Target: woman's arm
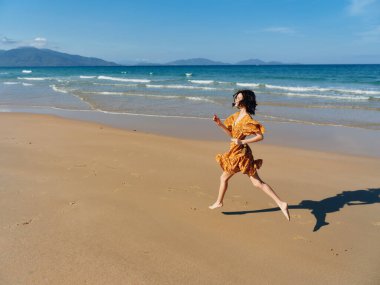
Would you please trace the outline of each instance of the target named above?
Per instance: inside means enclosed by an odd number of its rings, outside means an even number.
[[[257,142],[263,140],[264,138],[263,134],[260,132],[258,132],[254,137],[247,139],[239,140],[241,139],[231,139],[231,141],[235,142],[235,144],[241,145],[251,143]]]
[[[213,121],[220,127],[221,127],[224,132],[229,136],[232,137],[232,134],[226,126],[221,122],[220,118],[216,115],[213,116]]]

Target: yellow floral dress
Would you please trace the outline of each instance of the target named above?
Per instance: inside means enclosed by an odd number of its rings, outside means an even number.
[[[223,154],[218,154],[216,157],[217,162],[218,162],[223,170],[230,173],[234,173],[241,172],[250,176],[254,175],[256,171],[256,166],[255,161],[250,148],[247,144],[242,145],[238,145],[233,142],[231,142],[229,151]],[[261,124],[253,119],[247,114],[239,121],[235,124],[236,121],[239,115],[239,112],[236,113],[230,116],[224,121],[224,125],[229,129],[232,134],[232,137],[242,140],[247,136],[252,135],[256,133],[265,133],[265,128]]]

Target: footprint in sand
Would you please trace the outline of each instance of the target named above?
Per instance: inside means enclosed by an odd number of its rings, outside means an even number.
[[[11,231],[16,229],[16,227],[23,226],[25,226],[31,224],[33,220],[32,218],[28,219],[23,221],[24,222],[13,224],[14,225],[9,225],[8,227],[9,231],[10,229]]]
[[[116,192],[118,192],[123,190],[127,190],[131,188],[129,187],[133,186],[129,183],[125,181],[124,181],[120,184],[122,185],[121,187],[117,187],[113,189],[114,194]]]
[[[135,172],[130,172],[129,175],[131,175],[131,176],[136,178],[140,178],[143,176],[139,173]]]
[[[76,167],[80,167],[80,168],[88,166],[85,164],[77,164],[73,166]]]
[[[27,225],[31,223],[33,219],[28,219],[30,220],[25,221],[20,224],[18,222],[17,226],[22,225]]]
[[[72,201],[67,202],[66,201],[65,206],[63,206],[60,210],[61,213],[64,214],[68,211],[70,211],[69,208],[77,208],[79,206],[79,202],[74,200]]]
[[[380,222],[372,222],[372,225],[376,226],[380,226]]]
[[[245,208],[247,208],[249,203],[247,202],[249,201],[240,201],[242,202],[237,202],[239,205]]]
[[[5,137],[4,140],[14,140],[17,138],[11,137]]]
[[[185,186],[184,188],[184,192],[190,192],[188,191],[192,192],[194,190],[199,190],[202,188],[197,185],[191,185],[189,186]]]
[[[301,240],[305,242],[312,242],[310,240],[300,235],[297,235],[293,237],[293,240]]]
[[[187,187],[190,189],[197,189],[197,190],[201,189],[201,187],[197,185],[192,185]]]
[[[348,249],[344,249],[343,253],[336,252],[338,251],[333,248],[332,249],[331,247],[330,252],[333,256],[339,256],[341,254],[348,254],[349,252],[349,250]],[[352,249],[351,247],[350,249]]]
[[[167,187],[167,191],[169,192],[173,192],[177,191],[177,189],[172,187]]]

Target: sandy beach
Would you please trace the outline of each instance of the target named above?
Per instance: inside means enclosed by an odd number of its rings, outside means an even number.
[[[241,284],[380,284],[380,199],[379,158],[302,149],[268,144],[264,141],[253,145],[254,157],[265,159],[260,174],[290,206],[291,221],[287,222],[281,212],[267,195],[253,187],[245,175],[239,174],[231,179],[223,208],[212,211],[207,208],[216,198],[221,170],[215,161],[215,155],[228,150],[228,140],[193,140],[119,129],[99,124],[34,114],[0,113],[0,253],[0,284]]]

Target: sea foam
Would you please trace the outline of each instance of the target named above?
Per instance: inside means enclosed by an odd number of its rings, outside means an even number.
[[[218,88],[210,87],[193,86],[187,85],[163,85],[151,84],[147,84],[146,87],[149,88],[160,88],[177,89],[189,89],[206,90],[218,90]]]
[[[151,82],[151,80],[145,79],[139,79],[121,78],[117,77],[103,76],[99,76],[96,78],[103,80],[108,80],[124,82],[130,82],[143,83],[147,83]]]
[[[188,80],[189,82],[197,84],[212,84],[215,82],[212,80]]]
[[[55,85],[49,85],[55,92],[64,93],[68,93],[68,91],[64,89],[60,88]]]
[[[239,86],[243,87],[256,88],[260,86],[260,84],[254,83],[243,83],[237,82],[236,85]]]
[[[19,82],[3,82],[3,84],[8,85],[12,85],[19,84]]]
[[[189,96],[185,97],[186,99],[194,101],[202,101],[212,103],[214,103],[214,101],[203,97],[194,97]]]
[[[79,92],[83,94],[104,95],[116,95],[120,96],[141,97],[148,97],[154,99],[175,99],[182,100],[184,99],[194,101],[202,101],[207,102],[214,103],[214,101],[210,99],[204,97],[192,96],[172,95],[163,95],[134,93],[122,92],[99,91],[98,91],[81,91]]]
[[[367,96],[355,96],[343,95],[339,96],[329,95],[313,94],[295,93],[278,93],[278,95],[294,96],[299,97],[306,97],[321,98],[325,99],[344,100],[367,100],[371,98]]]
[[[39,81],[49,80],[52,78],[44,77],[45,78],[39,77],[18,77],[18,79],[22,80],[26,80]]]
[[[262,85],[266,88],[271,89],[276,89],[289,91],[298,92],[327,92],[344,93],[357,94],[374,95],[378,95],[380,94],[380,90],[367,90],[355,89],[351,89],[336,87],[328,87],[326,88],[313,86],[309,87],[295,86],[281,86],[266,84]]]
[[[136,87],[139,85],[137,84],[130,84],[114,83],[100,83],[94,82],[93,85],[108,86],[116,86],[131,87]]]

